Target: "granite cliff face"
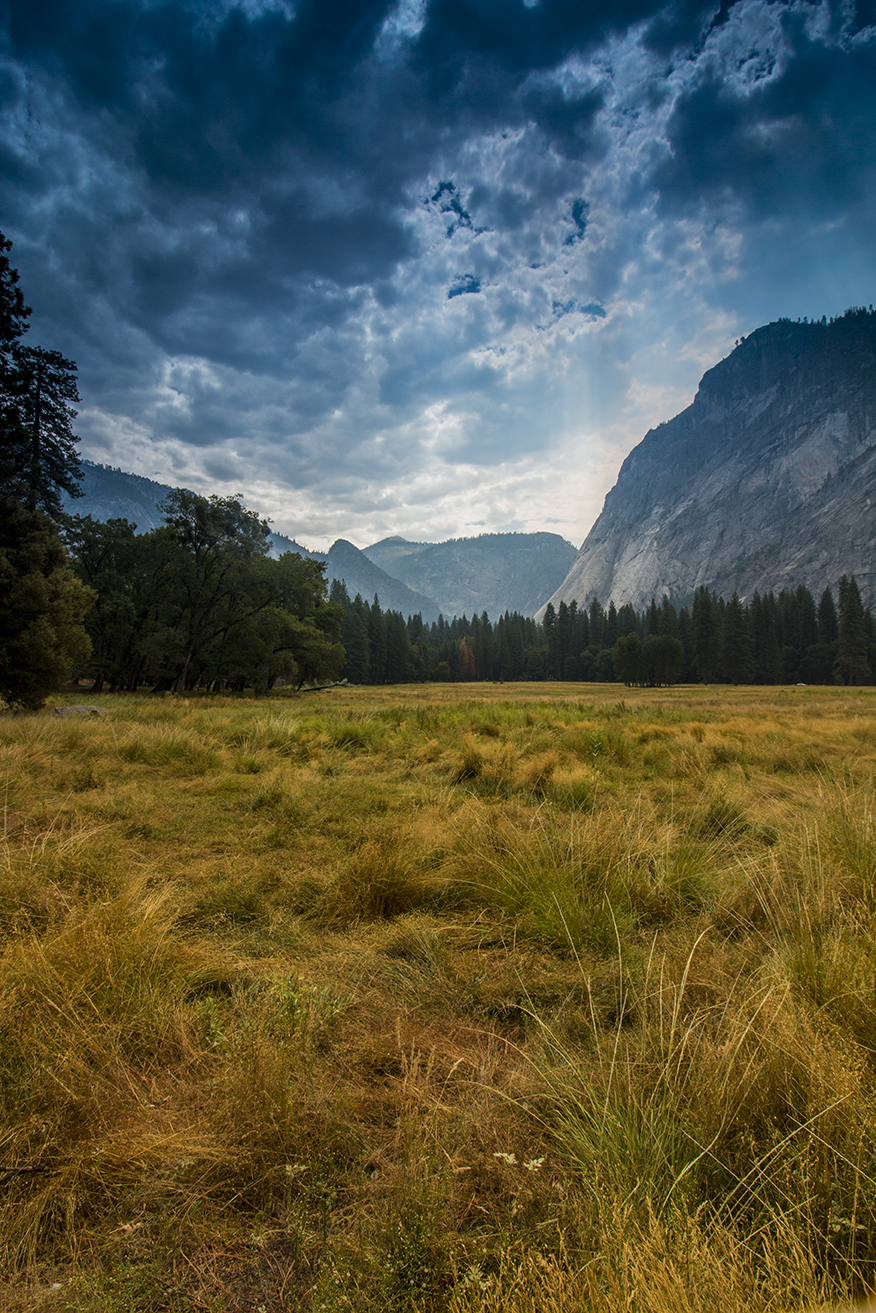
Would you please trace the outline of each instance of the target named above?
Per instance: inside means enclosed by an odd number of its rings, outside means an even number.
[[[756,330],[703,377],[693,404],[672,420],[652,430],[628,456],[598,518],[552,602],[577,600],[580,607],[595,598],[641,608],[665,593],[678,602],[687,601],[701,584],[728,597],[735,589],[742,596],[804,584],[817,594],[845,573],[854,573],[866,600],[873,601],[876,584],[876,314],[859,309],[829,323],[779,321]]]

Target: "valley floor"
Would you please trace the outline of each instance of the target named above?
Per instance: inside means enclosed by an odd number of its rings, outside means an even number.
[[[3,841],[0,869],[0,1233],[3,1237],[0,1307],[19,1310],[384,1310],[687,1313],[818,1308],[860,1297],[876,1283],[876,818],[876,690],[836,688],[681,688],[629,691],[616,685],[528,684],[338,689],[254,700],[97,697],[101,717],[0,716]]]

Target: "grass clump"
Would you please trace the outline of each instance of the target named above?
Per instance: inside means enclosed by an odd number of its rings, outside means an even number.
[[[390,830],[378,830],[373,837],[362,842],[349,857],[342,862],[316,901],[312,912],[322,924],[336,928],[342,928],[365,922],[393,918],[429,903],[435,896],[435,887],[428,874],[419,869],[415,858],[401,836]]]

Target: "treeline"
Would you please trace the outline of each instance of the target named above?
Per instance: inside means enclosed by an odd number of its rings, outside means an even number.
[[[94,678],[94,691],[134,691],[144,685],[158,691],[267,689],[282,683],[295,685],[335,679],[345,659],[339,640],[341,609],[328,604],[322,563],[294,554],[269,558],[269,525],[235,498],[204,497],[177,488],[160,505],[164,524],[140,536],[126,519],[99,522],[88,516],[67,517],[63,533],[74,570],[95,596],[85,620],[92,654],[80,671]]]
[[[492,623],[486,613],[425,624],[420,617],[382,610],[376,596],[372,603],[349,595],[342,581],[333,581],[329,597],[342,611],[341,638],[346,654],[342,675],[352,682],[376,684],[425,681],[571,680],[657,686],[680,682],[777,684],[798,682],[859,684],[872,683],[876,669],[876,633],[873,616],[863,605],[855,578],[842,578],[836,599],[828,586],[817,603],[806,586],[741,601],[735,593],[728,601],[701,587],[690,606],[676,608],[667,597],[642,611],[593,601],[587,609],[567,602],[547,606],[542,622],[509,611]]]
[[[612,652],[616,677],[628,683],[676,682],[652,678],[643,660],[654,635],[667,636],[676,641],[677,678],[683,682],[776,684],[797,682],[856,684],[870,683],[876,670],[876,633],[872,614],[863,606],[856,580],[844,576],[840,581],[836,601],[831,588],[825,588],[817,604],[806,586],[761,596],[757,591],[746,605],[735,593],[728,601],[702,587],[697,591],[692,606],[677,611],[665,598],[660,609],[654,604],[640,616],[635,636],[620,641]]]
[[[494,680],[536,680],[545,678],[542,628],[533,618],[507,612],[493,624],[485,613],[446,621],[442,616],[429,626],[417,615],[406,618],[399,612],[383,611],[376,596],[370,604],[358,594],[351,600],[342,580],[332,581],[329,598],[342,609],[341,639],[346,655],[343,675],[353,683],[377,684],[427,681],[450,682]]]

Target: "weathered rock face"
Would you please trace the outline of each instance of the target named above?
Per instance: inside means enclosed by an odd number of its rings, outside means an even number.
[[[742,596],[804,584],[817,594],[844,574],[855,574],[866,601],[876,594],[876,313],[854,310],[831,324],[780,321],[757,330],[703,377],[693,404],[672,420],[650,431],[627,458],[598,518],[552,602],[577,600],[580,607],[595,598],[642,608],[665,593],[678,602],[687,601],[701,584],[729,597],[735,589]]]

